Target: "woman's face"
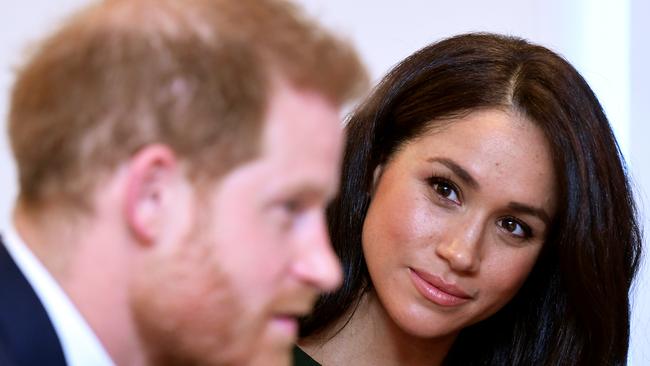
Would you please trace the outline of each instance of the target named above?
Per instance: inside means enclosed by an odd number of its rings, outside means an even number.
[[[490,109],[475,112],[409,142],[376,171],[374,191],[363,229],[363,250],[376,295],[391,319],[404,331],[418,337],[432,338],[454,336],[462,329],[494,314],[516,294],[537,260],[556,208],[557,187],[548,144],[541,130],[525,118],[513,112]]]

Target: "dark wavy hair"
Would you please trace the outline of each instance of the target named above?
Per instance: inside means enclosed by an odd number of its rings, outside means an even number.
[[[445,359],[447,365],[625,365],[627,357],[630,319],[629,291],[638,267],[641,250],[641,235],[632,193],[623,158],[602,107],[586,82],[568,62],[552,51],[519,38],[492,34],[476,33],[456,36],[427,46],[398,64],[381,82],[366,101],[354,113],[347,125],[348,137],[343,166],[340,193],[328,210],[331,239],[344,267],[344,284],[338,291],[321,297],[311,317],[303,319],[300,335],[307,336],[324,331],[336,320],[353,312],[362,294],[372,287],[361,246],[362,230],[369,203],[369,193],[375,168],[387,160],[400,146],[424,133],[444,119],[462,116],[474,110],[485,108],[509,108],[520,112],[542,129],[549,142],[559,189],[558,208],[539,258],[522,288],[510,302],[490,318],[463,329]]]

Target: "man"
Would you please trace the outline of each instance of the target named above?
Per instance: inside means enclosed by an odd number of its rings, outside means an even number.
[[[342,135],[338,118],[339,107],[362,90],[367,80],[355,51],[305,18],[292,5],[277,1],[243,0],[115,0],[97,4],[75,15],[57,32],[45,40],[17,77],[10,102],[9,134],[19,173],[20,192],[14,211],[13,224],[4,231],[0,248],[0,361],[18,365],[44,365],[287,364],[297,330],[296,318],[309,312],[318,293],[334,289],[340,282],[339,264],[329,246],[323,210],[337,190]]]

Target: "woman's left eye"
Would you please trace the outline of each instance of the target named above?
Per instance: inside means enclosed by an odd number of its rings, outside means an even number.
[[[524,238],[528,238],[532,236],[532,231],[529,226],[512,217],[506,217],[498,220],[497,224],[502,228],[511,234],[517,237]]]

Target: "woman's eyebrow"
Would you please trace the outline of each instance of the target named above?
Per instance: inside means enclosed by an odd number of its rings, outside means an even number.
[[[543,209],[516,202],[510,202],[508,206],[511,210],[530,215],[535,216],[541,219],[547,226],[550,225],[550,217],[547,212]]]
[[[473,178],[471,174],[457,163],[448,158],[434,157],[427,159],[427,162],[432,163],[436,162],[444,165],[452,171],[456,175],[468,185],[475,190],[480,190],[480,186],[478,182]]]
[[[476,190],[480,190],[480,185],[472,176],[469,172],[454,161],[452,159],[439,157],[428,158],[426,162],[433,163],[440,163],[448,168],[463,181],[472,188]],[[544,209],[517,202],[510,202],[508,206],[511,210],[530,215],[535,216],[539,218],[548,225],[550,225],[550,217]]]

